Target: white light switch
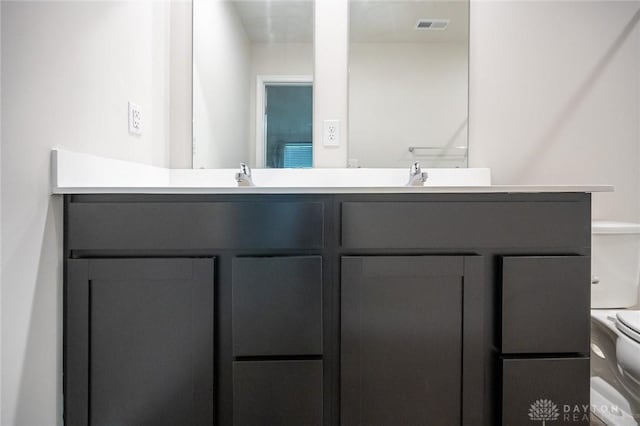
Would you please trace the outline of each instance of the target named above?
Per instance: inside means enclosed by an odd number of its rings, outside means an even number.
[[[323,145],[336,147],[340,145],[340,120],[324,120],[323,125]]]
[[[140,106],[129,101],[128,106],[128,125],[129,133],[138,135],[142,134],[142,114]]]

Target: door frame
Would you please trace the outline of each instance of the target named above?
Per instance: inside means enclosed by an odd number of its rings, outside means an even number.
[[[299,85],[311,85],[313,89],[313,75],[258,75],[256,87],[256,118],[255,137],[256,143],[255,147],[256,155],[256,168],[264,168],[266,164],[265,129],[266,124],[265,117],[266,110],[265,99],[265,91],[266,85],[288,85],[292,86]]]

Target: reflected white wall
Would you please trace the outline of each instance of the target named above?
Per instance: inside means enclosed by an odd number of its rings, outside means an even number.
[[[314,28],[315,54],[314,91],[314,112],[313,131],[314,151],[314,167],[345,167],[347,163],[348,127],[348,51],[349,9],[348,0],[320,0],[315,2],[315,24]],[[340,147],[324,147],[322,141],[324,120],[340,120]]]
[[[232,3],[222,0],[207,1],[203,0],[194,2],[193,85],[193,141],[194,147],[193,168],[222,168],[248,161],[249,154],[247,118],[249,114],[251,47],[248,37]]]
[[[455,147],[467,145],[468,83],[468,43],[442,42],[438,43],[354,43],[350,44],[349,72],[349,159],[356,159],[360,167],[407,167],[417,160],[425,167],[462,167],[466,166],[465,151]],[[409,146],[447,147],[442,151],[430,151],[446,155],[439,157],[428,156],[429,150],[408,151]]]

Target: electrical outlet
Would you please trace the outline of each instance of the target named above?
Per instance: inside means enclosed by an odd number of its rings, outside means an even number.
[[[128,106],[128,125],[129,133],[138,135],[142,135],[142,112],[140,106],[129,101]]]
[[[340,120],[324,120],[323,125],[323,146],[333,146],[335,147],[340,145]]]

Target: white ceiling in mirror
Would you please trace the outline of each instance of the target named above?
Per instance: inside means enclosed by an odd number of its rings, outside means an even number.
[[[313,39],[313,2],[309,0],[285,0],[267,1],[245,0],[234,0],[232,3],[250,41],[254,43],[311,43]]]
[[[376,42],[393,43],[404,42],[409,43],[468,42],[468,19],[469,3],[465,1],[435,1],[431,2],[398,0],[350,0],[350,41],[357,43]],[[416,30],[416,24],[421,19],[444,20],[449,20],[446,30]]]

